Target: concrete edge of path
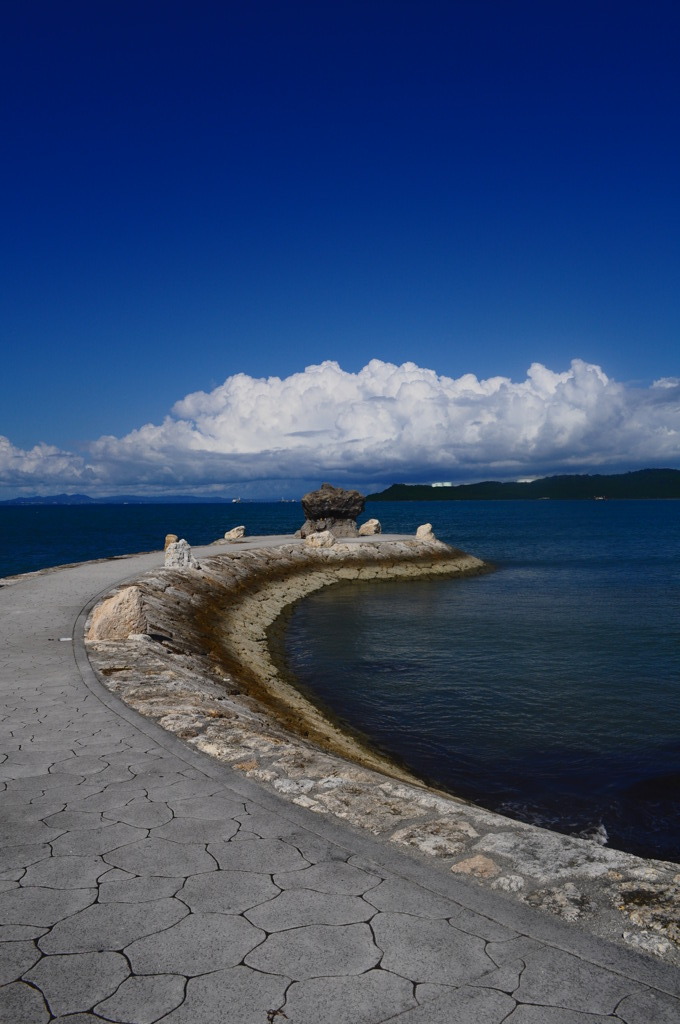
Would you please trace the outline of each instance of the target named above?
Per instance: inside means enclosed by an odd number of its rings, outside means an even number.
[[[328,842],[345,849],[351,848],[354,855],[435,893],[455,900],[477,914],[507,926],[527,937],[547,944],[622,976],[659,989],[673,996],[680,996],[680,972],[674,967],[647,957],[643,954],[584,932],[578,925],[552,919],[531,908],[512,901],[503,895],[476,888],[462,880],[437,872],[425,861],[360,832],[348,823],[320,816],[276,796],[230,768],[189,745],[126,705],[101,684],[89,662],[84,640],[85,623],[92,607],[113,588],[108,586],[92,596],[79,612],[73,627],[72,640],[76,664],[85,686],[105,706],[176,757],[215,781],[223,782],[245,799],[255,802]],[[118,580],[116,585],[132,582],[140,573],[135,572]]]

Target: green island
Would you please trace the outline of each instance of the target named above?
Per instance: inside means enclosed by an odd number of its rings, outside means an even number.
[[[393,484],[384,491],[368,495],[368,501],[501,500],[532,499],[592,500],[615,499],[680,499],[680,469],[644,469],[638,471],[609,475],[600,474],[556,475],[523,482],[517,481],[508,482],[492,481],[464,484]]]

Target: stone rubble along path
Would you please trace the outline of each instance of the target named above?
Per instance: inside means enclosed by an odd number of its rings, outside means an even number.
[[[158,552],[89,563],[0,582],[1,703],[0,719],[0,1023],[9,1024],[124,1022],[131,1024],[417,1024],[676,1024],[680,1018],[680,972],[674,967],[610,943],[452,876],[341,823],[284,801],[254,781],[203,754],[128,707],[100,685],[86,658],[82,637],[87,609],[99,595],[160,565]],[[215,552],[200,548],[198,558]]]

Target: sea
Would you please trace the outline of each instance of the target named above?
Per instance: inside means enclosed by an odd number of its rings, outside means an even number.
[[[644,856],[680,862],[680,501],[537,501],[368,502],[365,516],[379,518],[385,532],[413,532],[422,522],[431,522],[438,537],[493,564],[494,572],[469,578],[339,584],[311,595],[293,608],[288,617],[284,654],[301,690],[335,718],[428,783],[509,816]],[[294,532],[303,520],[297,502],[221,505],[0,506],[0,576],[89,559],[161,548],[166,533],[173,532],[199,546],[243,523],[250,535]]]

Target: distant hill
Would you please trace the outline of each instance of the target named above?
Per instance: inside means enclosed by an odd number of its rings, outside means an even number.
[[[163,497],[159,496],[153,497],[128,495],[94,498],[84,494],[64,494],[46,496],[36,495],[0,501],[0,505],[7,506],[64,505],[157,504],[168,504],[213,503],[220,504],[231,503],[231,499],[220,497],[200,497],[181,495]]]
[[[605,475],[565,475],[545,477],[528,483],[489,481],[479,483],[448,486],[438,486],[414,484],[394,484],[384,491],[367,496],[369,501],[404,501],[532,499],[656,499],[669,498],[680,499],[680,470],[668,469],[646,469],[623,474]]]

